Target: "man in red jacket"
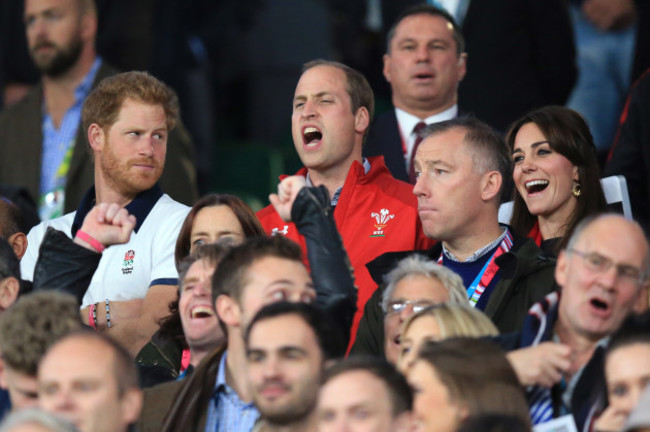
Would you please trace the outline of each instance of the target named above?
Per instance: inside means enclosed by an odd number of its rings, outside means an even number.
[[[360,73],[340,63],[318,60],[306,64],[296,88],[293,101],[292,130],[294,144],[304,166],[297,174],[306,178],[307,185],[324,186],[329,190],[335,221],[355,272],[358,295],[357,311],[351,333],[354,337],[365,303],[377,286],[366,269],[365,264],[384,252],[427,248],[433,242],[423,234],[417,211],[417,200],[413,194],[411,185],[393,178],[384,163],[383,157],[362,158],[362,148],[374,110],[374,97],[368,82]],[[284,223],[271,205],[256,214],[269,234],[281,234],[299,243],[305,252],[305,243],[293,224]]]

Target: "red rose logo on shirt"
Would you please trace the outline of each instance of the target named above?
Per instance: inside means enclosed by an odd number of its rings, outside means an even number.
[[[123,263],[123,266],[122,270],[123,274],[131,274],[133,270],[133,263],[135,254],[134,250],[128,250],[125,255]]]

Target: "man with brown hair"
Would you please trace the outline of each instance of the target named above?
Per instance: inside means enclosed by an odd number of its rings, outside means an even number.
[[[174,244],[188,208],[165,195],[158,184],[165,163],[168,135],[174,126],[178,111],[177,99],[173,91],[155,78],[143,72],[129,72],[105,78],[86,99],[83,111],[83,125],[87,126],[88,140],[94,156],[95,185],[89,189],[77,211],[36,226],[28,235],[30,245],[21,263],[22,278],[30,280],[34,277],[34,269],[47,228],[52,227],[79,241],[87,243],[103,256],[86,292],[80,300],[84,322],[103,331],[107,331],[134,353],[146,343],[157,328],[156,320],[168,312],[167,306],[177,293],[177,273],[174,263]],[[128,243],[113,246],[104,252],[104,246],[79,227],[94,204],[112,203],[124,208],[137,219]]]
[[[97,27],[97,13],[94,0],[26,0],[24,10],[25,26],[30,55],[42,75],[41,82],[20,101],[0,114],[0,183],[24,186],[37,202],[42,220],[51,219],[74,210],[79,204],[85,191],[93,182],[93,159],[86,147],[87,129],[80,126],[82,104],[92,89],[105,78],[118,72],[96,55],[95,46]],[[181,126],[170,137],[170,154],[165,175],[161,179],[162,187],[177,200],[190,204],[197,196],[192,144],[187,132]]]
[[[0,386],[8,390],[13,411],[38,404],[36,379],[38,364],[48,348],[60,338],[81,327],[74,297],[59,292],[47,291],[23,296],[12,306],[1,314],[0,321]]]
[[[351,330],[354,336],[365,303],[377,286],[364,265],[382,253],[430,246],[433,242],[424,235],[417,211],[417,204],[410,185],[392,177],[382,157],[362,158],[362,148],[374,111],[374,97],[370,86],[363,75],[348,66],[336,62],[317,60],[305,64],[302,74],[297,84],[293,100],[292,128],[294,145],[304,167],[296,174],[309,186],[325,186],[328,192],[336,225],[353,266],[358,290],[357,313]],[[293,224],[285,223],[272,205],[256,213],[262,225],[269,234],[281,234],[301,244],[304,253],[306,249],[305,241]]]

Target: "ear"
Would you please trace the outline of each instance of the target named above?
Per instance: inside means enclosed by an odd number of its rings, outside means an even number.
[[[140,416],[142,406],[143,402],[143,394],[141,390],[136,388],[127,389],[121,400],[122,410],[122,416],[125,423],[130,424],[135,422]]]
[[[81,36],[83,40],[89,43],[93,43],[97,33],[97,29],[98,25],[96,16],[91,13],[85,13],[81,18]]]
[[[228,327],[234,327],[240,325],[241,321],[241,311],[237,302],[229,296],[221,294],[216,298],[215,307],[219,319]]]
[[[555,270],[555,278],[557,283],[560,287],[564,287],[566,283],[567,279],[567,275],[566,275],[568,264],[568,255],[566,251],[562,250],[558,256],[556,265]]]
[[[27,237],[23,232],[18,232],[8,237],[10,238],[7,239],[13,250],[19,261],[24,256],[28,243]]]
[[[580,180],[579,175],[579,171],[577,166],[573,166],[573,180],[577,182],[581,181]]]
[[[459,56],[458,65],[458,82],[462,81],[465,75],[466,75],[467,65],[467,61],[468,57],[467,53],[463,53]]]
[[[481,182],[481,196],[482,200],[486,202],[491,200],[497,196],[501,188],[503,181],[501,174],[497,171],[490,171],[482,175]]]
[[[355,132],[362,134],[366,131],[369,126],[370,120],[368,111],[366,107],[360,107],[357,111],[355,115]]]
[[[391,83],[390,65],[391,59],[389,54],[384,54],[383,57],[383,74],[387,82]]]
[[[3,311],[10,307],[16,300],[19,294],[20,286],[20,282],[15,278],[10,276],[0,281],[0,311]]]
[[[456,411],[457,419],[457,424],[459,424],[466,419],[470,415],[470,411],[467,405],[463,403],[459,404],[457,404],[457,413]]]
[[[103,130],[98,124],[94,123],[89,126],[88,133],[88,141],[92,149],[97,152],[102,150],[104,146],[105,140],[105,134]]]

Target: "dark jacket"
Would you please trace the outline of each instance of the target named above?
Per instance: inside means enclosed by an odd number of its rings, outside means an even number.
[[[373,121],[365,144],[363,148],[363,157],[384,156],[384,160],[393,177],[402,181],[409,182],[409,176],[406,167],[404,153],[402,146],[402,140],[397,119],[394,108],[377,116]]]
[[[513,332],[520,329],[531,306],[556,288],[554,277],[555,260],[546,257],[535,243],[530,239],[524,238],[512,233],[514,242],[512,249],[495,260],[499,267],[500,278],[488,301],[484,311],[492,320],[501,333]],[[367,265],[372,276],[380,285],[366,305],[356,338],[350,354],[359,354],[384,355],[384,330],[383,326],[384,316],[381,305],[384,283],[383,278],[402,259],[414,253],[418,253],[436,261],[442,252],[442,246],[439,242],[427,251],[396,252],[382,255]]]
[[[163,382],[175,380],[179,377],[182,364],[183,345],[175,338],[162,336],[158,330],[152,337],[150,341],[139,351],[135,359],[140,376],[141,386],[145,388],[159,384]]]
[[[607,162],[604,171],[604,176],[619,175],[625,175],[634,218],[641,223],[647,232],[650,227],[650,92],[650,69],[633,85],[621,116],[619,128]]]
[[[41,173],[42,141],[42,85],[38,84],[19,102],[0,113],[0,184],[11,184],[25,186],[37,203],[39,198],[39,185]],[[176,128],[169,134],[165,166],[160,182],[164,191],[177,201],[191,206],[198,196],[193,145],[188,133],[179,121]],[[94,182],[94,167],[93,156],[87,141],[87,131],[79,127],[67,177],[65,192],[64,214],[76,210],[85,192]],[[119,72],[103,62],[96,75],[93,88],[103,79]]]
[[[156,432],[167,431],[190,432],[204,432],[206,423],[208,408],[214,388],[221,358],[225,350],[225,345],[216,349],[205,358],[190,376],[183,380],[167,382],[151,388],[145,389],[144,394],[143,406],[140,418],[136,423],[136,431],[141,432]]]
[[[62,232],[50,227],[47,231],[42,241],[37,262],[34,269],[33,286],[33,291],[46,289],[63,291],[75,296],[80,305],[101,258],[101,254],[78,245],[70,238]]]

